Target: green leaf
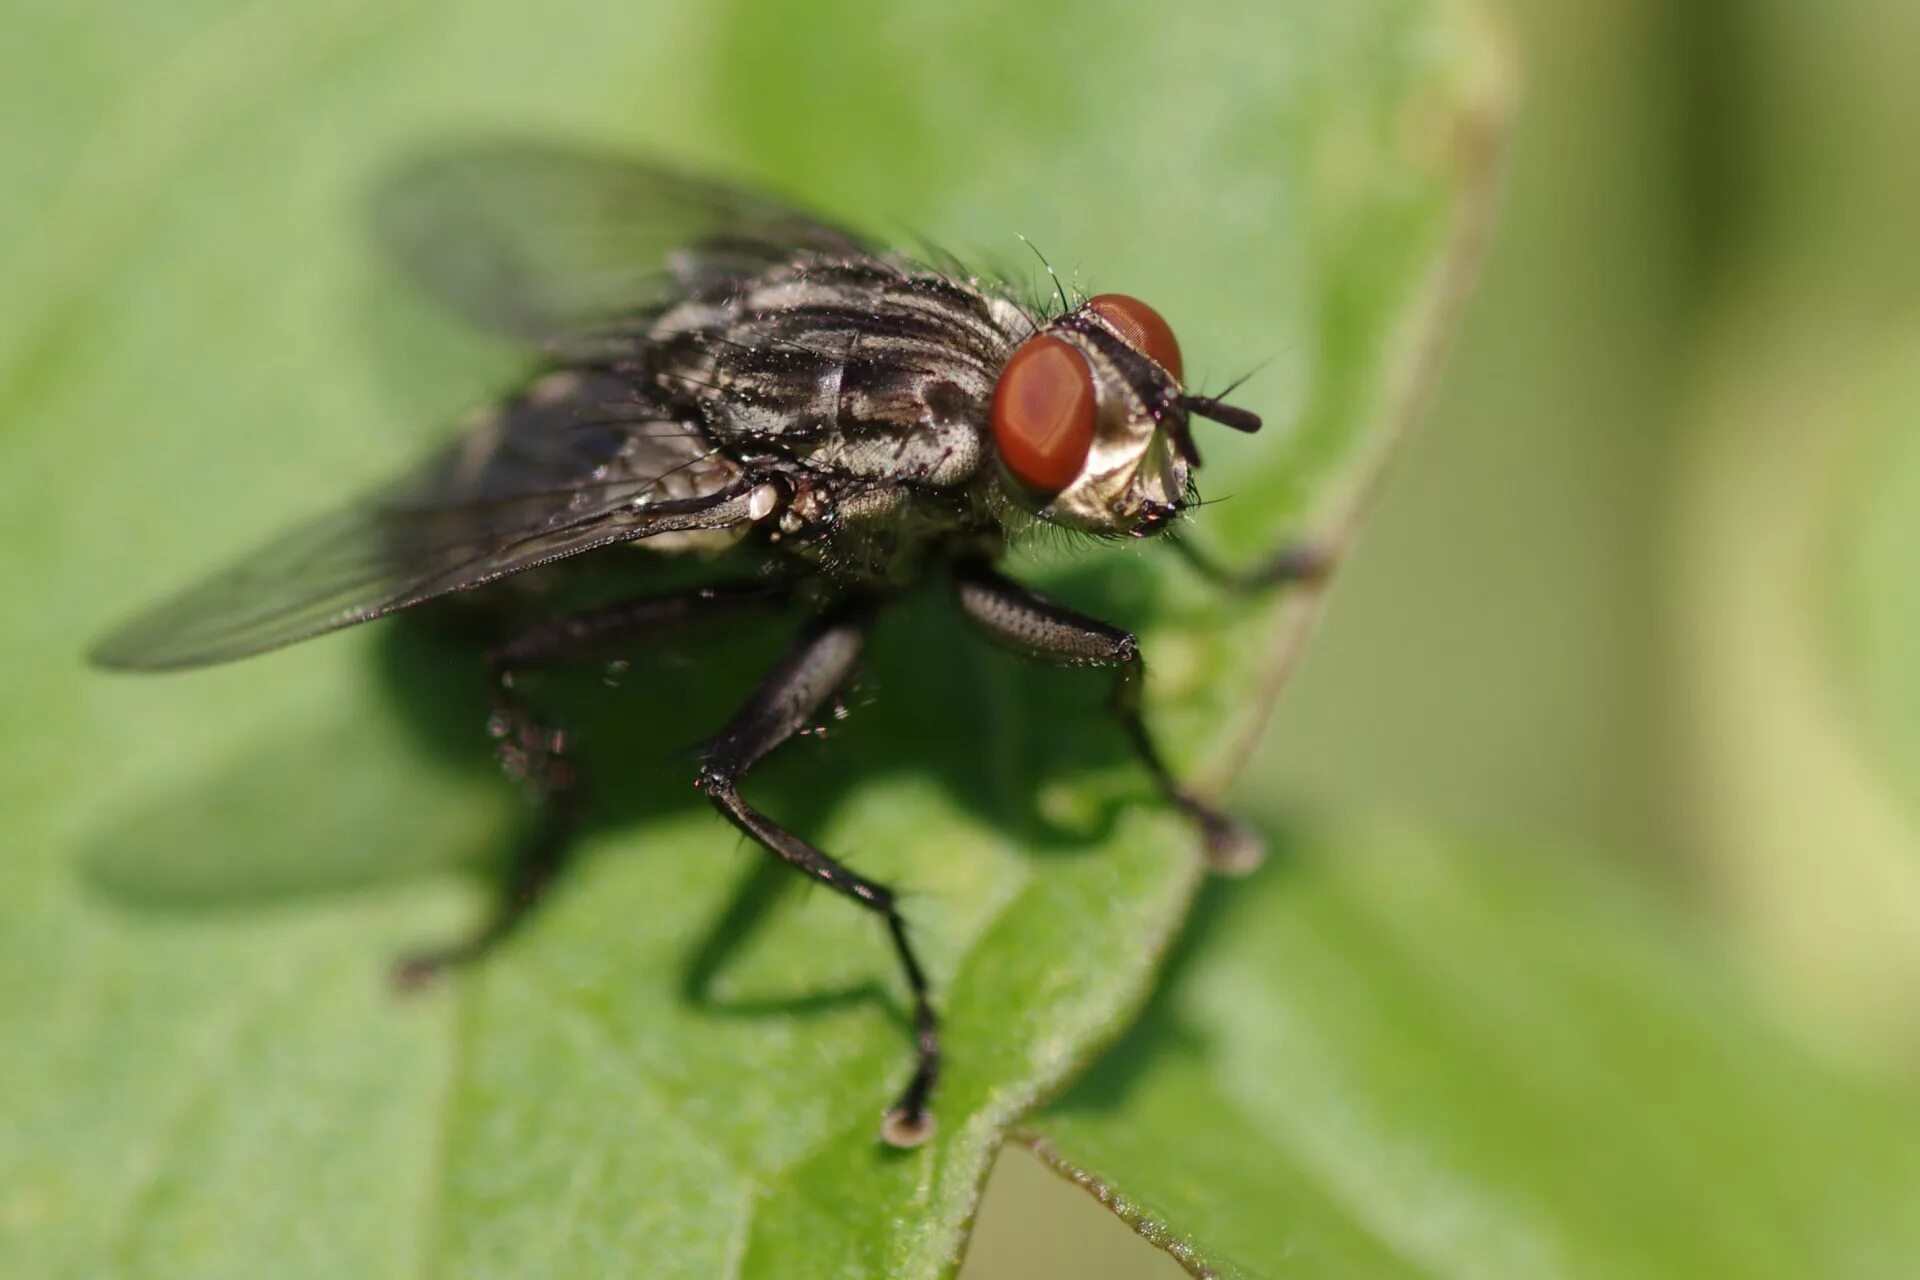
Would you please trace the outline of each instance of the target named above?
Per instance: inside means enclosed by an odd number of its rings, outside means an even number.
[[[709,665],[645,655],[616,687],[561,682],[602,807],[575,872],[513,945],[454,986],[402,1001],[384,983],[395,952],[455,933],[482,905],[479,886],[454,874],[501,855],[526,817],[489,766],[471,657],[404,626],[374,627],[183,681],[110,680],[78,669],[84,642],[123,609],[397,467],[506,375],[502,353],[437,329],[361,252],[355,212],[371,174],[429,140],[498,130],[593,138],[768,182],[851,220],[1020,263],[1019,232],[1094,283],[1147,295],[1171,317],[1207,387],[1274,358],[1239,397],[1274,424],[1261,439],[1204,438],[1223,504],[1204,513],[1203,536],[1248,559],[1303,525],[1345,536],[1370,462],[1411,412],[1486,195],[1503,88],[1477,26],[1431,2],[1228,4],[633,5],[184,0],[89,9],[42,3],[15,17],[0,84],[18,127],[0,137],[0,522],[15,606],[0,625],[0,716],[11,732],[0,884],[0,1250],[10,1274],[184,1276],[940,1274],[957,1258],[984,1173],[1007,1125],[1067,1078],[1139,1005],[1199,878],[1190,833],[1163,810],[1099,712],[1100,679],[1031,671],[960,637],[938,601],[917,601],[880,635],[849,723],[784,750],[747,789],[766,808],[870,875],[903,884],[945,1011],[950,1061],[934,1142],[902,1155],[875,1142],[879,1113],[907,1071],[898,979],[874,921],[827,895],[800,896],[695,799],[686,749],[719,723],[781,635],[732,638]],[[1150,710],[1183,770],[1230,768],[1302,630],[1303,602],[1277,644],[1267,606],[1221,600],[1164,556],[1127,548],[1019,566],[1072,602],[1139,630],[1155,667]]]
[[[1076,1086],[1033,1119],[1023,1139],[1198,1275],[1390,1277],[1864,1277],[1906,1274],[1920,1240],[1908,1203],[1920,1172],[1920,1112],[1909,1097],[1882,1097],[1810,1058],[1759,1015],[1718,959],[1683,938],[1657,908],[1575,861],[1395,825],[1348,822],[1294,834],[1253,882],[1210,886],[1148,1014]]]

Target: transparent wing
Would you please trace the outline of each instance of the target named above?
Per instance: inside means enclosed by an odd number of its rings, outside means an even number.
[[[505,140],[439,152],[397,173],[377,189],[371,210],[375,234],[385,251],[425,290],[481,326],[558,351],[590,347],[620,333],[691,293],[726,287],[804,252],[841,256],[871,252],[856,236],[799,211],[728,186],[651,164],[529,141]]]
[[[664,418],[628,384],[603,375],[563,374],[500,412],[417,473],[357,504],[294,529],[253,555],[114,631],[91,654],[101,665],[140,669],[188,668],[255,654],[598,546],[674,531],[730,527],[748,521],[749,493],[736,468],[691,428]],[[602,356],[610,345],[638,347],[650,317],[686,297],[723,291],[800,253],[855,257],[869,251],[855,236],[801,212],[737,189],[646,163],[528,141],[505,140],[442,151],[398,172],[376,190],[373,229],[384,248],[416,283],[475,322],[555,352]]]
[[[177,669],[229,661],[364,621],[544,563],[606,545],[684,530],[725,528],[750,523],[750,484],[692,428],[660,417],[620,379],[564,374],[547,379],[521,400],[505,406],[418,472],[351,507],[295,528],[250,556],[114,630],[89,655],[100,666],[145,670]]]

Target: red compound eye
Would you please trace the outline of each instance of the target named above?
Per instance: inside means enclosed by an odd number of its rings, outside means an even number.
[[[1168,323],[1157,311],[1138,299],[1125,294],[1102,294],[1089,299],[1085,305],[1108,323],[1128,344],[1157,362],[1178,382],[1183,381],[1184,373],[1180,347]]]
[[[1091,369],[1084,358],[1067,342],[1049,335],[1030,338],[1015,352],[997,382],[991,408],[991,426],[994,445],[1008,471],[1019,482],[1040,493],[1053,494],[1067,487],[1078,476],[1092,445],[1096,421],[1096,398]]]

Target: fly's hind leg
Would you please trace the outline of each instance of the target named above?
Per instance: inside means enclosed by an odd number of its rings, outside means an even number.
[[[618,645],[657,638],[682,626],[782,604],[791,592],[782,584],[743,583],[633,600],[574,614],[540,625],[488,650],[484,659],[493,684],[493,705],[488,724],[503,771],[529,789],[539,809],[532,830],[514,851],[499,884],[499,892],[481,923],[467,937],[402,957],[395,969],[395,982],[406,988],[421,986],[446,970],[479,959],[508,937],[529,917],[561,872],[571,851],[584,796],[579,764],[568,753],[568,734],[547,722],[515,687],[518,674],[578,659]]]
[[[779,825],[743,800],[736,789],[756,763],[806,725],[817,710],[851,674],[872,615],[871,606],[858,602],[826,613],[794,642],[744,706],[706,747],[697,783],[724,817],[763,847],[806,876],[880,916],[907,981],[913,1005],[915,1067],[909,1082],[883,1122],[882,1139],[895,1147],[913,1147],[926,1140],[934,1128],[928,1105],[939,1075],[941,1051],[927,977],[913,947],[893,889],[862,876]]]
[[[957,568],[954,585],[957,602],[970,621],[992,641],[1028,657],[1060,666],[1102,666],[1116,669],[1110,705],[1134,749],[1167,800],[1195,823],[1203,838],[1210,867],[1225,874],[1244,874],[1254,869],[1265,855],[1261,840],[1246,825],[1195,794],[1175,778],[1160,753],[1142,714],[1141,696],[1145,670],[1134,635],[1068,609],[998,574],[983,562],[970,562]]]
[[[402,956],[394,968],[394,981],[405,990],[419,988],[450,969],[478,960],[511,935],[532,912],[562,869],[571,850],[583,795],[578,764],[566,755],[566,733],[547,724],[513,688],[513,672],[488,663],[496,682],[489,730],[496,739],[496,754],[505,772],[530,790],[538,808],[533,828],[513,851],[499,883],[497,895],[480,924],[463,938]]]

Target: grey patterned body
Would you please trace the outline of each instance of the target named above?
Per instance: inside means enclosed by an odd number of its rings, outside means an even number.
[[[822,597],[901,586],[961,556],[997,557],[1014,530],[1044,518],[1002,473],[989,441],[993,388],[1013,351],[1048,321],[994,288],[877,250],[855,235],[747,193],[663,170],[548,149],[510,146],[451,154],[401,174],[376,211],[382,240],[419,285],[463,315],[544,353],[546,370],[397,482],[288,532],[115,630],[93,652],[104,665],[162,670],[228,661],[391,613],[574,556],[756,554],[769,576],[811,580]]]
[[[647,487],[634,497],[637,511],[657,502],[710,497],[744,482],[777,486],[776,515],[764,524],[652,535],[633,545],[657,553],[716,550],[753,538],[773,557],[794,559],[847,585],[899,585],[962,550],[992,554],[1004,539],[987,436],[994,382],[1012,350],[1034,331],[1035,321],[1016,303],[899,260],[867,255],[831,258],[808,254],[745,281],[723,280],[638,327],[632,340],[603,332],[577,368],[550,374],[471,431],[458,450],[467,475],[441,486],[483,495],[495,485],[523,486],[532,460],[553,458],[556,447],[593,474],[573,477],[584,492],[620,475]]]
[[[990,552],[1002,537],[996,518],[998,482],[991,469],[986,425],[995,382],[1012,350],[1035,330],[1035,320],[1016,303],[896,259],[866,256],[832,259],[807,256],[739,284],[731,283],[668,309],[649,328],[635,358],[611,363],[688,433],[674,445],[684,451],[696,440],[741,474],[778,479],[783,489],[779,518],[755,533],[774,554],[795,554],[848,582],[901,583],[919,574],[932,560],[950,558],[957,542]]]

